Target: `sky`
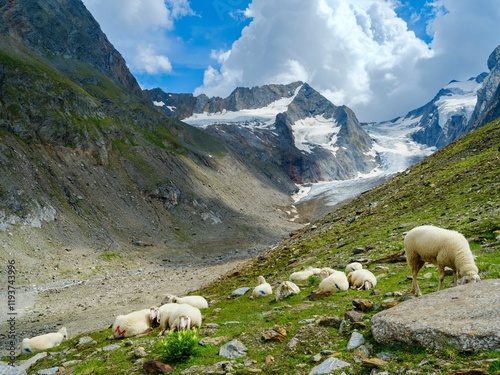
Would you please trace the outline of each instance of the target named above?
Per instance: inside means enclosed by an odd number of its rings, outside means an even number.
[[[300,80],[308,83],[336,105],[346,105],[354,111],[359,120],[364,122],[390,120],[428,103],[439,90],[453,80],[463,81],[487,71],[487,58],[500,43],[500,1],[496,0],[124,0],[82,0],[117,50],[123,55],[129,68],[143,89],[159,87],[166,92],[226,97],[238,86],[250,87],[273,83],[285,84]]]

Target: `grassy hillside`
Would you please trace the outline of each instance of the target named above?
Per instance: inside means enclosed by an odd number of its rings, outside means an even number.
[[[388,360],[382,369],[394,373],[446,373],[465,368],[481,368],[489,374],[499,374],[498,352],[461,353],[451,348],[432,350],[403,346],[381,346],[374,342],[370,333],[370,318],[376,311],[406,298],[410,289],[409,268],[401,258],[404,233],[416,225],[432,224],[460,231],[469,239],[482,279],[500,278],[500,195],[500,121],[498,119],[417,164],[384,184],[360,196],[318,221],[292,234],[288,239],[249,262],[243,268],[225,276],[218,282],[207,286],[199,292],[209,298],[211,306],[204,314],[204,324],[216,323],[219,328],[201,328],[200,337],[226,337],[226,342],[236,337],[248,347],[247,360],[234,360],[231,374],[308,374],[316,364],[314,357],[319,354],[322,362],[329,354],[351,363],[353,368],[343,370],[348,374],[369,374],[371,370],[360,362],[360,352],[345,350],[354,328],[365,336],[370,357],[383,352]],[[264,275],[272,284],[287,279],[290,273],[308,266],[328,266],[340,269],[352,259],[363,259],[379,279],[376,291],[351,291],[314,298],[317,280],[311,280],[297,296],[278,302],[272,298],[253,300],[247,295],[230,299],[231,291],[243,286],[254,286],[258,275]],[[156,334],[130,340],[131,346],[122,341],[106,340],[111,333],[110,329],[90,334],[98,343],[87,348],[76,347],[79,338],[72,338],[53,351],[64,353],[51,356],[37,365],[36,369],[51,367],[70,360],[77,361],[66,365],[68,373],[81,374],[121,374],[142,373],[142,364],[131,353],[135,347],[142,346],[148,351],[147,359],[160,359]],[[210,370],[220,373],[221,366],[214,364],[226,360],[218,355],[219,345],[201,347],[200,353],[173,367],[175,375],[192,366],[200,366],[190,373],[205,373]],[[370,299],[378,307],[367,312],[359,322],[348,323],[341,331],[332,326],[311,324],[322,317],[343,317],[353,306],[352,300],[360,298]],[[430,274],[420,285],[424,294],[436,291],[438,278],[436,267],[421,272]],[[277,326],[287,331],[283,341],[264,341],[261,335]],[[112,343],[120,343],[120,348],[109,352],[96,350]],[[292,349],[291,342],[297,342]]]

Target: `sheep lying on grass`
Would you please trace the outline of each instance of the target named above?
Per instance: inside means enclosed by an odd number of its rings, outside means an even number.
[[[439,273],[439,279],[438,290],[442,290],[442,285],[444,278],[444,268],[448,267],[452,269],[454,273],[454,285],[457,285],[458,280],[458,276],[462,277],[462,284],[481,281],[478,273],[478,269],[475,264],[473,256],[468,243],[464,236],[457,232],[429,225],[425,225],[414,228],[407,233],[404,239],[405,252],[408,264],[412,270],[412,286],[411,291],[415,296],[420,296],[421,292],[417,280],[417,276],[419,271],[426,261],[438,265]]]
[[[352,289],[362,290],[363,289],[367,290],[372,288],[376,286],[377,280],[374,274],[370,271],[366,269],[359,269],[349,273],[347,277],[350,285]]]
[[[276,301],[278,301],[286,298],[292,295],[294,295],[300,293],[300,288],[294,283],[290,281],[284,281],[279,284],[275,291],[275,297]]]
[[[114,338],[122,338],[135,336],[146,333],[147,331],[151,330],[153,326],[150,317],[150,309],[142,309],[144,310],[135,311],[125,315],[118,315],[115,320],[112,326],[112,333]]]
[[[345,291],[349,289],[349,284],[346,276],[343,272],[337,271],[330,275],[327,271],[322,271],[320,274],[320,279],[321,281],[319,285],[319,292],[323,293],[328,292],[334,292]]]
[[[24,353],[31,353],[37,351],[49,349],[60,345],[63,340],[67,339],[67,331],[65,327],[60,328],[57,332],[49,333],[31,338],[23,338],[21,345],[21,351]]]
[[[294,283],[299,284],[303,284],[307,283],[308,279],[315,274],[312,270],[301,270],[303,271],[298,271],[294,272],[289,276],[289,280]]]
[[[345,269],[345,273],[348,275],[351,272],[362,269],[363,267],[361,263],[357,262],[352,262],[347,265]]]
[[[265,278],[262,276],[258,276],[258,281],[259,285],[256,286],[252,292],[252,297],[261,297],[270,295],[273,293],[272,288],[270,284],[266,282]]]
[[[190,296],[178,297],[174,295],[168,295],[164,296],[161,302],[161,305],[167,304],[169,303],[188,304],[192,306],[196,307],[200,309],[208,308],[208,302],[204,297],[200,296]]]

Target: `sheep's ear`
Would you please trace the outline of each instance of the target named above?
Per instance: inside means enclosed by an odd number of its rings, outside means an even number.
[[[467,284],[469,281],[469,277],[467,276],[463,276],[461,282],[462,285]]]
[[[481,281],[480,276],[476,274],[475,277],[475,282],[480,282]]]

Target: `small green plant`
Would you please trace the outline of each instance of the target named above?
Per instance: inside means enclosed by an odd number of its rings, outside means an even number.
[[[490,364],[489,373],[492,374],[499,374],[500,372],[500,360],[496,360]]]
[[[177,363],[185,361],[192,356],[197,354],[199,347],[198,348],[199,337],[196,330],[186,330],[184,331],[171,331],[168,336],[161,339],[157,344],[157,350],[161,355],[162,360],[167,363]]]

